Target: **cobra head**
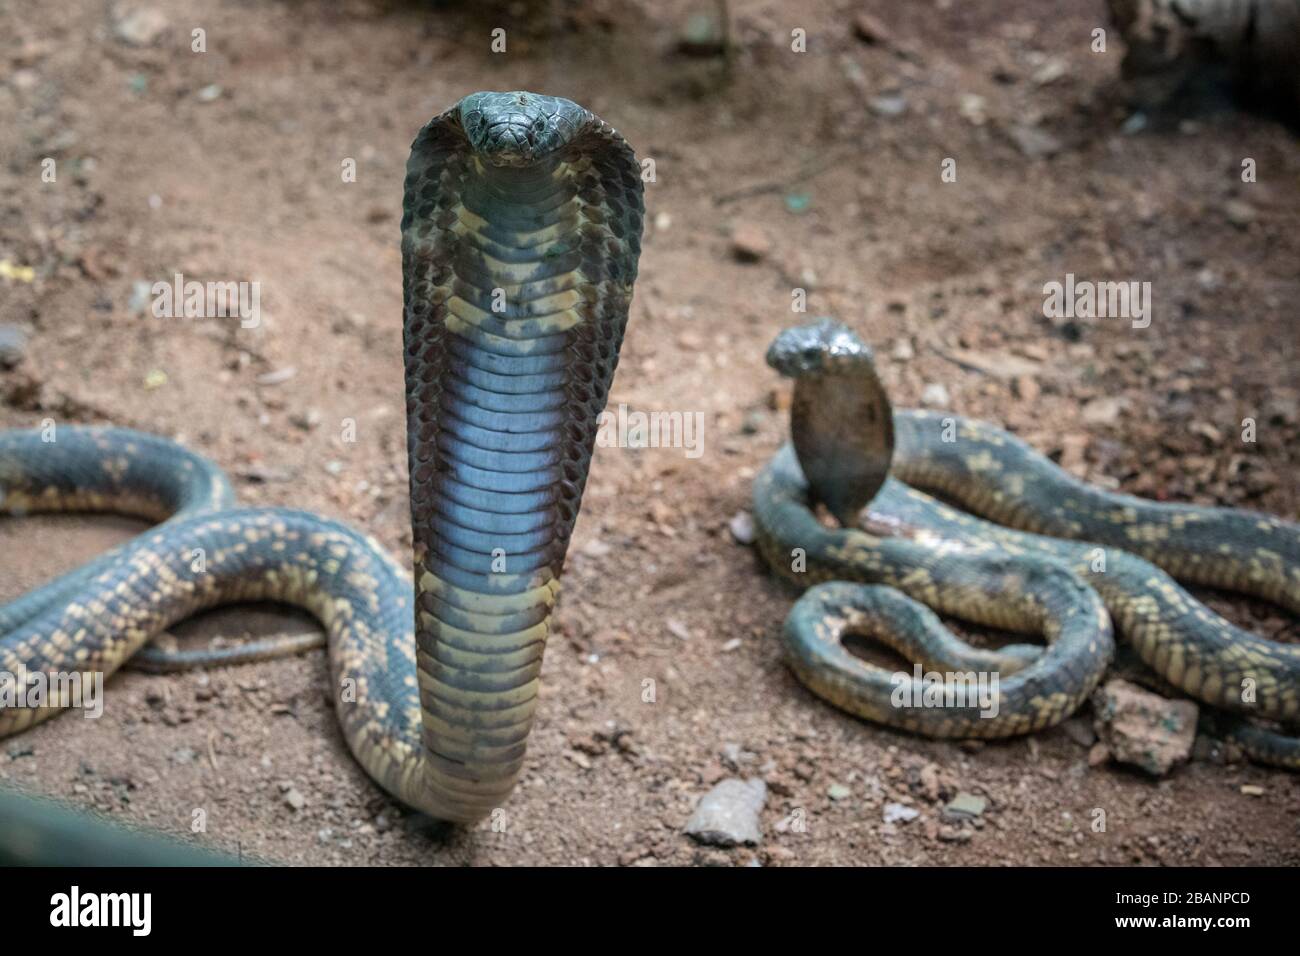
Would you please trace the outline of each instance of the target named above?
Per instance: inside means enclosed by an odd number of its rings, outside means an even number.
[[[561,149],[592,117],[588,111],[570,100],[523,91],[503,92],[484,91],[466,96],[459,105],[459,118],[472,150],[489,165],[519,167],[529,165]]]
[[[791,435],[793,447],[814,498],[824,504],[844,527],[856,526],[858,513],[875,496],[887,477],[895,443],[891,405],[875,371],[872,352],[848,327],[827,317],[810,324],[786,329],[779,334],[766,353],[767,364],[795,382],[791,413]]]

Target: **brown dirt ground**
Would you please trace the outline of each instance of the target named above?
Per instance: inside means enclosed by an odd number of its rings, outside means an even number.
[[[640,279],[613,402],[706,414],[706,454],[691,461],[679,450],[599,450],[572,550],[526,773],[508,808],[508,828],[430,836],[372,785],[350,758],[330,710],[325,653],[208,673],[114,676],[101,721],[64,715],[4,745],[0,780],[178,834],[203,807],[212,844],[292,863],[748,864],[1298,863],[1300,778],[1262,768],[1195,761],[1159,783],[1111,765],[1095,769],[1063,730],[975,749],[897,734],[842,715],[802,689],[781,664],[777,632],[792,599],[728,533],[727,520],[748,505],[752,477],[782,440],[781,390],[762,358],[773,333],[791,321],[791,286],[810,288],[809,314],[836,314],[874,343],[896,405],[916,405],[926,383],[944,383],[955,411],[1003,423],[1083,476],[1156,497],[1250,506],[1294,518],[1299,510],[1296,327],[1300,155],[1290,132],[1272,121],[1222,108],[1124,133],[1117,39],[1103,56],[1088,51],[1101,2],[882,2],[871,7],[893,39],[872,45],[853,38],[853,3],[734,2],[738,55],[731,84],[718,85],[716,65],[670,52],[690,4],[587,2],[566,13],[530,13],[530,4],[446,7],[380,2],[166,2],[167,30],[154,46],[134,49],[113,38],[113,7],[100,0],[1,5],[0,259],[35,268],[35,282],[0,279],[3,315],[32,335],[24,365],[0,377],[0,426],[107,421],[175,436],[227,467],[246,502],[308,508],[367,527],[398,554],[407,548],[397,227],[404,160],[416,129],[473,89],[534,89],[573,97],[615,124],[657,165]],[[53,517],[0,521],[0,599],[13,596],[140,528],[120,519]],[[190,277],[262,281],[264,323],[162,321],[130,312],[133,281]],[[729,852],[699,849],[679,832],[695,801],[716,779],[739,772],[769,781],[763,847]],[[1115,320],[1052,323],[1042,317],[1042,284],[1065,275],[1153,282],[1156,317],[1144,332]],[[186,642],[314,626],[290,613],[237,607],[178,628]],[[960,788],[989,796],[984,821],[956,838],[937,821],[945,797]],[[758,264],[736,262],[727,233],[742,221],[767,231],[773,250]],[[1016,383],[949,361],[963,350],[1036,366]],[[1214,606],[1262,631],[1288,629],[1270,609],[1216,597]],[[1056,155],[1028,158],[1010,134],[1017,123],[1052,134]],[[904,92],[903,115],[877,115],[863,103],[889,89]],[[913,803],[923,816],[908,825],[882,824],[883,803]],[[297,375],[276,387],[256,384],[257,375],[292,365]],[[508,28],[508,53],[488,52],[492,27]],[[206,28],[209,53],[189,52],[191,27]],[[57,184],[39,182],[44,156],[60,160]],[[1259,183],[1240,183],[1241,157],[1257,160]],[[942,158],[957,158],[958,183],[940,184]],[[1238,441],[1242,418],[1260,422],[1256,444]],[[718,204],[727,193],[769,181],[777,186]],[[807,54],[789,51],[793,27],[811,37]],[[338,440],[342,419],[358,421],[356,445]],[[341,183],[342,158],[358,160],[358,182]],[[1108,812],[1106,833],[1088,828],[1096,807]],[[807,194],[806,211],[789,211],[785,194]],[[641,703],[644,679],[657,681],[657,702]],[[781,825],[802,807],[807,833]],[[306,797],[300,812],[286,805],[287,787]],[[916,356],[890,358],[905,339]]]

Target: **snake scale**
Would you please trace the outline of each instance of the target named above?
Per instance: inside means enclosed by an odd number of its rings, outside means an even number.
[[[23,681],[33,671],[111,674],[164,628],[204,607],[265,598],[303,607],[325,625],[337,713],[348,747],[371,778],[401,801],[438,819],[469,824],[500,806],[518,780],[535,711],[543,655],[568,543],[581,503],[597,429],[616,367],[637,272],[644,208],[639,166],[627,141],[594,114],[568,100],[523,92],[480,92],[468,96],[420,130],[408,159],[401,228],[404,296],[404,356],[414,578],[376,541],[341,523],[290,509],[234,508],[231,487],[213,463],[164,439],[124,429],[72,427],[0,434],[0,513],[113,510],[163,523],[83,568],[0,608],[0,669]],[[57,712],[68,700],[50,699],[43,707],[0,706],[0,736],[17,732]],[[196,654],[190,663],[225,662],[284,653],[275,645]]]
[[[779,452],[754,482],[754,512],[759,549],[774,572],[807,591],[795,605],[784,628],[787,657],[796,676],[833,704],[868,719],[930,736],[988,738],[1028,733],[1063,721],[1087,698],[1113,659],[1112,623],[1150,669],[1175,688],[1233,716],[1221,722],[1252,759],[1300,770],[1300,740],[1247,717],[1293,728],[1300,724],[1300,645],[1274,642],[1240,629],[1205,607],[1174,580],[1253,595],[1300,614],[1300,526],[1245,510],[1158,503],[1093,487],[1070,476],[1015,436],[991,425],[947,414],[891,409],[866,348],[848,328],[829,320],[784,331],[769,350],[768,363],[794,380],[792,442]],[[926,677],[893,672],[850,653],[842,639],[854,632],[874,637],[933,672],[998,676],[995,709],[969,695],[925,701]],[[934,610],[983,625],[1044,636],[1048,645],[1012,644],[998,650],[976,649],[945,630]],[[822,523],[812,508],[820,500],[838,520],[839,528]]]

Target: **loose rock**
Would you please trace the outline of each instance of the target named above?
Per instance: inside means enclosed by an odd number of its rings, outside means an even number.
[[[703,57],[719,55],[725,50],[725,35],[722,25],[716,16],[709,13],[697,13],[690,15],[683,25],[678,40],[678,50],[684,54]]]
[[[0,324],[0,368],[12,368],[18,365],[26,354],[27,338],[22,329],[15,325],[9,324]]]
[[[945,817],[951,819],[965,819],[981,816],[987,806],[987,799],[983,797],[963,791],[958,793],[944,808]]]
[[[281,384],[288,381],[297,375],[296,367],[292,366],[287,366],[258,375],[256,379],[257,384],[263,386],[273,386]]]
[[[608,556],[613,550],[612,546],[598,538],[594,538],[584,544],[581,550],[583,554],[593,558],[600,558]]]
[[[1031,80],[1037,85],[1043,86],[1048,85],[1067,75],[1069,71],[1068,64],[1061,58],[1053,57],[1046,60],[1031,76]]]
[[[755,539],[755,526],[751,515],[746,511],[738,511],[730,520],[728,526],[731,534],[737,543],[744,545],[752,544]]]
[[[931,383],[924,387],[921,397],[922,404],[936,408],[948,408],[951,401],[949,393],[945,386],[940,383]]]
[[[736,223],[732,231],[732,250],[735,257],[741,262],[756,262],[761,260],[771,252],[771,242],[765,231],[759,226],[746,222]]]
[[[1051,134],[1037,127],[1022,124],[1018,124],[1011,127],[1008,131],[1011,138],[1019,150],[1027,157],[1032,159],[1047,158],[1059,153],[1064,146],[1059,139]]]
[[[904,95],[897,91],[888,91],[872,97],[868,100],[868,105],[872,112],[879,116],[886,117],[896,117],[901,115],[906,111],[907,105]]]
[[[1253,206],[1243,200],[1231,199],[1224,203],[1223,210],[1225,217],[1229,223],[1240,229],[1244,229],[1256,220],[1257,214]]]
[[[1101,741],[1117,761],[1137,766],[1155,776],[1164,776],[1176,764],[1189,758],[1195,740],[1198,708],[1192,701],[1172,701],[1122,680],[1114,679],[1095,692],[1093,697],[1094,727]]]
[[[168,27],[168,21],[165,15],[155,8],[141,7],[123,13],[114,24],[114,33],[117,38],[128,45],[142,47],[150,45],[156,41]]]
[[[143,315],[150,306],[152,301],[152,283],[147,280],[137,280],[132,283],[132,289],[127,306],[128,312],[132,315]]]
[[[1100,425],[1111,424],[1118,420],[1121,411],[1125,404],[1123,399],[1115,397],[1102,397],[1088,402],[1082,409],[1081,417],[1084,422],[1091,425]]]
[[[1090,767],[1097,767],[1107,763],[1110,759],[1111,755],[1109,750],[1105,744],[1098,742],[1091,747],[1088,756],[1088,763]]]
[[[756,845],[761,842],[760,814],[765,803],[767,790],[765,783],[757,778],[746,780],[731,778],[720,782],[701,799],[685,828],[686,833],[700,843],[724,847],[735,846],[739,844]]]
[[[883,819],[885,823],[908,822],[917,818],[920,814],[919,810],[900,803],[892,802],[885,805],[883,811]]]
[[[977,94],[963,93],[959,101],[959,113],[975,126],[983,126],[987,121],[987,103],[984,97]]]

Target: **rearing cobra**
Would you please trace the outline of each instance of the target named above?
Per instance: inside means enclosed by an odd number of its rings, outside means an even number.
[[[37,673],[112,673],[162,630],[204,607],[265,598],[302,606],[325,625],[338,717],[351,752],[374,780],[405,803],[442,820],[471,823],[503,804],[520,772],[537,701],[541,664],[567,548],[586,482],[598,425],[616,367],[636,277],[644,212],[640,169],[626,140],[599,118],[571,101],[525,92],[480,92],[468,96],[420,130],[408,159],[402,222],[405,373],[414,581],[379,543],[345,525],[300,510],[232,508],[231,486],[211,462],[161,438],[122,429],[72,427],[0,434],[0,513],[70,510],[115,511],[163,523],[93,562],[0,608],[0,670],[11,676],[0,688],[0,736],[19,731],[72,703],[59,688],[39,706],[16,706],[13,691]],[[186,655],[183,664],[245,660],[285,653],[283,644]],[[168,656],[148,647],[154,666],[169,666]]]
[[[1233,626],[1200,603],[1171,577],[1257,596],[1300,614],[1300,527],[1267,515],[1242,510],[1157,503],[1096,488],[1077,480],[1007,431],[959,416],[891,408],[866,347],[848,328],[829,320],[783,332],[768,351],[768,364],[795,380],[791,417],[792,444],[778,453],[754,483],[754,511],[759,549],[774,572],[809,591],[798,600],[783,629],[787,656],[794,673],[816,693],[860,717],[936,737],[1001,737],[1040,730],[1066,719],[1092,691],[1112,660],[1113,624],[1146,665],[1168,684],[1220,710],[1293,728],[1300,726],[1300,645],[1272,642]],[[1252,759],[1300,770],[1300,740],[1250,720],[1224,717],[1220,722]],[[947,631],[931,609],[983,625],[1046,637],[1047,648],[1017,643],[997,650],[977,649]],[[842,639],[850,633],[868,633],[931,671],[920,678],[869,663],[849,652]],[[987,700],[969,692],[980,674],[999,678]],[[812,511],[820,500],[841,525],[829,528]],[[929,696],[944,672],[963,680]],[[949,506],[918,489],[935,492],[989,521]]]

